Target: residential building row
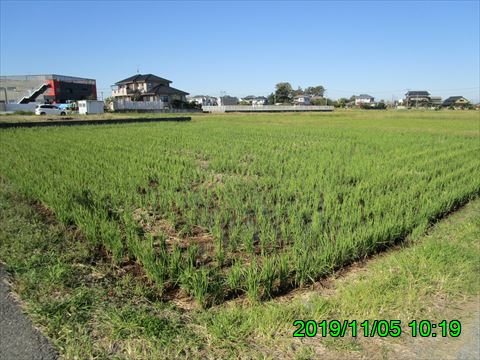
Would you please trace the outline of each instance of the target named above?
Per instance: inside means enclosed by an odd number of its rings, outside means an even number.
[[[459,109],[469,108],[472,105],[469,100],[464,97],[459,95],[455,96],[451,96],[444,100],[439,96],[432,96],[428,91],[423,90],[419,91],[409,91],[405,94],[405,98],[398,101],[398,106],[403,106],[407,108],[438,108],[443,107]]]
[[[172,81],[153,74],[136,74],[117,82],[111,87],[112,92],[110,99],[114,109],[147,109],[158,110],[188,106],[189,102],[199,107],[204,106],[214,106],[243,105],[260,106],[269,104],[267,97],[250,95],[240,99],[226,95],[218,97],[206,95],[200,95],[189,97],[189,93],[171,86]],[[35,102],[48,103],[64,103],[69,101],[86,100],[97,100],[96,80],[91,79],[51,74],[42,75],[0,76],[0,102],[3,98],[5,103],[27,104]],[[466,108],[471,106],[469,100],[462,96],[452,96],[443,101],[441,97],[431,95],[427,90],[414,90],[406,93],[404,98],[397,101],[395,105],[400,107],[411,108],[445,107],[454,108]],[[348,104],[360,107],[376,107],[375,97],[365,94],[361,94],[353,97],[353,100]],[[303,94],[293,97],[293,105],[310,105],[326,99]]]
[[[469,100],[462,96],[452,96],[444,100],[439,96],[432,96],[428,91],[422,90],[420,91],[409,91],[406,93],[404,98],[397,101],[391,105],[398,107],[409,108],[436,108],[445,107],[459,109],[467,108],[471,106],[471,104]],[[354,96],[354,102],[355,106],[375,106],[379,103],[376,102],[374,97],[367,94],[362,94],[358,96]]]

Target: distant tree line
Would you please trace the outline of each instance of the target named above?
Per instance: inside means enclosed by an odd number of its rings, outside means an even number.
[[[289,82],[281,82],[276,84],[275,88],[275,92],[271,93],[268,97],[268,103],[271,104],[280,103],[285,104],[289,104],[293,103],[294,97],[300,95],[307,95],[312,98],[322,98],[316,100],[323,100],[322,106],[325,102],[323,98],[325,91],[325,88],[322,86],[311,86],[304,89],[298,87],[295,91]]]
[[[289,82],[281,82],[276,84],[275,91],[268,96],[268,104],[293,104],[295,96],[302,95],[309,96],[311,105],[328,105],[341,108],[356,106],[355,104],[356,96],[352,95],[349,99],[344,97],[334,100],[324,97],[326,89],[322,85],[308,87],[304,89],[298,87],[295,91]],[[373,104],[361,104],[357,106],[363,109],[372,109],[379,110],[386,109],[386,105],[384,100]]]

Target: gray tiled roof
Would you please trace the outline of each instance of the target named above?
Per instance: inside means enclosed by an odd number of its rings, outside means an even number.
[[[426,96],[426,97],[430,96],[430,93],[427,91],[408,91],[406,94],[406,96]]]
[[[462,96],[452,96],[444,100],[443,105],[446,106],[454,105],[456,101],[461,100],[459,99],[465,98]]]
[[[161,85],[157,85],[150,90],[149,93],[153,93],[159,95],[165,95],[178,94],[189,95],[189,93],[183,91],[172,87]]]
[[[116,85],[132,83],[137,82],[155,82],[153,83],[159,82],[164,83],[166,82],[171,83],[172,81],[162,78],[152,74],[147,74],[143,75],[141,74],[137,74],[135,75],[130,77],[122,80],[116,83]]]

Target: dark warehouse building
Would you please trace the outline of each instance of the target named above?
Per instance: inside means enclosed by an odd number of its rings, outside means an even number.
[[[65,103],[69,101],[84,100],[97,100],[97,96],[96,81],[92,79],[52,74],[47,75],[26,75],[4,76],[0,76],[0,100],[5,100],[6,103],[13,103],[26,104],[31,102],[50,103]]]

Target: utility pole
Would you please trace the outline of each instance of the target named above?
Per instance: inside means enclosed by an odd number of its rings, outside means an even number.
[[[226,93],[225,91],[221,90],[220,93],[220,106],[224,106],[225,99]]]
[[[1,87],[0,89],[3,89],[4,90],[5,100],[5,104],[9,103],[8,102],[7,95],[7,91],[6,87]]]

